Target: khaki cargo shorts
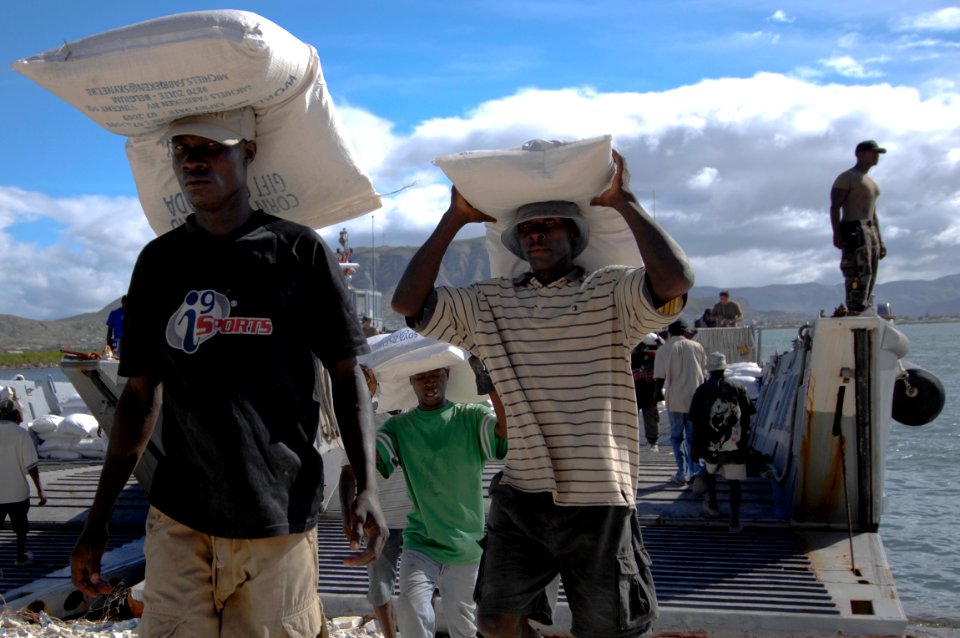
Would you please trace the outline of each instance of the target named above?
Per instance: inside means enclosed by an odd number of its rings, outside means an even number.
[[[231,539],[208,536],[181,524],[151,506],[146,521],[147,534],[144,549],[146,564],[143,598],[144,611],[139,630],[142,638],[257,637],[326,638],[327,634],[322,605],[317,594],[318,567],[317,528],[304,533],[258,539]]]

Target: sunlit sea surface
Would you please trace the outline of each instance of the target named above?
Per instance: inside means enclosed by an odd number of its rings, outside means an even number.
[[[905,359],[937,375],[946,390],[946,404],[939,417],[932,423],[919,427],[908,427],[895,422],[891,425],[885,490],[887,501],[880,528],[880,533],[890,561],[899,593],[908,617],[920,620],[944,619],[951,625],[960,624],[960,491],[960,407],[957,401],[960,384],[960,323],[937,323],[933,324],[902,324],[897,327],[910,339],[911,347]],[[797,332],[794,328],[762,331],[761,359],[766,360],[772,352],[790,349]],[[0,370],[0,378],[8,378],[19,371],[29,379],[43,380],[50,374],[56,381],[66,381],[60,369],[32,369],[28,370]]]

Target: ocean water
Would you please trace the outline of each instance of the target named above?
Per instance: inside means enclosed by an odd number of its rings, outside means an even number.
[[[912,427],[892,422],[889,440],[885,493],[887,498],[880,532],[906,613],[913,620],[945,620],[950,626],[960,626],[960,543],[956,540],[960,533],[960,423],[960,323],[936,323],[932,324],[902,324],[897,327],[910,339],[911,347],[906,359],[936,375],[946,389],[946,403],[938,419],[924,426]],[[790,349],[797,329],[764,330],[762,336],[761,359],[765,361],[772,352]],[[59,382],[67,379],[59,369],[35,369],[31,370],[0,370],[0,379],[21,372],[29,379],[42,380],[49,375]]]

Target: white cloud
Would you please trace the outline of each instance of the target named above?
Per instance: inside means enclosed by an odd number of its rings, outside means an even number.
[[[742,32],[735,34],[734,39],[739,42],[751,44],[752,43],[771,44],[775,45],[779,43],[781,37],[780,34],[772,33],[764,31],[757,31],[753,32]]]
[[[837,44],[840,48],[847,49],[852,49],[859,45],[860,41],[860,36],[856,33],[848,33],[838,39]]]
[[[960,95],[952,84],[942,83],[935,94],[904,86],[820,84],[766,72],[753,77],[709,80],[665,91],[608,93],[585,87],[547,91],[531,88],[479,104],[461,116],[430,119],[402,135],[384,118],[350,107],[340,109],[359,156],[381,193],[409,186],[385,197],[382,210],[320,232],[334,248],[339,228],[348,228],[353,246],[370,246],[371,231],[377,246],[420,245],[449,205],[449,182],[431,162],[438,155],[481,149],[515,148],[531,138],[574,139],[609,133],[630,164],[632,190],[694,261],[698,284],[730,287],[813,281],[830,284],[842,282],[828,217],[829,189],[836,175],[854,163],[853,147],[862,139],[876,139],[890,150],[870,173],[882,187],[878,210],[891,255],[881,265],[881,280],[928,278],[960,272],[960,194],[960,127],[956,126]],[[0,190],[0,313],[51,319],[101,308],[122,294],[138,249],[152,236],[136,201],[130,198],[53,198],[8,187]],[[10,231],[14,224],[37,219],[55,220],[64,230],[45,248],[18,243]],[[483,234],[482,225],[461,230],[460,238]]]
[[[768,17],[768,20],[772,22],[783,23],[791,23],[795,21],[795,18],[788,15],[783,10],[777,9],[772,15]]]
[[[916,39],[905,39],[898,42],[897,47],[901,49],[928,49],[944,47],[957,47],[959,43],[946,42],[942,40],[932,38]]]
[[[905,30],[913,29],[918,30],[945,31],[953,31],[960,30],[960,7],[947,7],[936,11],[923,13],[913,17],[903,20],[900,27]]]
[[[858,61],[850,56],[844,55],[821,59],[820,63],[824,66],[831,69],[842,76],[858,79],[863,79],[880,77],[884,74],[878,71],[868,69],[865,64]]]
[[[718,169],[711,167],[705,167],[700,170],[692,177],[687,181],[687,185],[692,189],[697,190],[706,190],[718,180]]]
[[[634,190],[649,210],[656,192],[658,218],[690,254],[702,258],[714,245],[728,243],[730,228],[738,227],[738,241],[744,248],[759,247],[782,256],[781,260],[751,261],[749,281],[780,281],[785,272],[793,279],[839,281],[835,251],[830,243],[827,201],[832,177],[853,163],[853,146],[862,139],[877,137],[891,150],[874,172],[882,185],[881,216],[890,216],[891,232],[915,244],[949,226],[950,216],[918,217],[909,213],[914,184],[925,166],[939,166],[927,179],[946,184],[957,177],[956,152],[959,135],[954,124],[958,98],[953,92],[922,100],[918,91],[907,87],[818,85],[771,74],[762,74],[753,78],[712,80],[664,92],[604,94],[589,89],[552,91],[529,90],[485,103],[464,117],[427,121],[397,148],[428,146],[441,152],[514,147],[533,137],[572,139],[610,132],[631,163]],[[436,194],[438,180],[429,183],[433,203],[407,195],[389,214],[399,214],[419,228],[431,227],[447,204],[447,197]],[[950,257],[942,264],[945,272],[960,272],[960,260]],[[709,281],[712,266],[698,275],[700,284],[721,283]],[[781,271],[766,263],[793,263]],[[920,225],[940,230],[916,232],[910,229]],[[908,276],[910,260],[906,260],[900,278]],[[396,228],[396,237],[407,237],[406,229]],[[910,232],[893,231],[893,221]],[[798,260],[815,262],[801,267]]]
[[[11,187],[0,187],[0,245],[0,286],[4,291],[0,303],[0,313],[44,319],[59,318],[102,308],[116,299],[126,290],[132,265],[141,247],[153,236],[138,201],[128,197],[100,197],[56,198]],[[25,243],[16,241],[11,233],[14,224],[26,220],[54,222],[63,231],[38,242]]]

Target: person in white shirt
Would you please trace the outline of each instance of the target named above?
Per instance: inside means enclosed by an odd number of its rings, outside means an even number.
[[[654,377],[663,383],[665,401],[670,425],[670,438],[678,471],[670,479],[675,485],[684,486],[692,482],[695,475],[699,473],[691,455],[692,425],[688,417],[691,401],[696,390],[705,380],[704,368],[706,356],[702,346],[691,338],[694,334],[683,320],[677,320],[668,326],[669,338],[659,351],[655,362]]]
[[[26,566],[32,559],[32,553],[26,550],[27,535],[29,530],[28,513],[30,506],[30,488],[25,476],[29,475],[36,488],[39,506],[45,505],[47,500],[41,481],[38,468],[38,458],[36,449],[28,431],[19,425],[22,419],[19,406],[15,398],[0,399],[0,530],[4,525],[8,515],[16,538],[16,549],[15,566]]]

